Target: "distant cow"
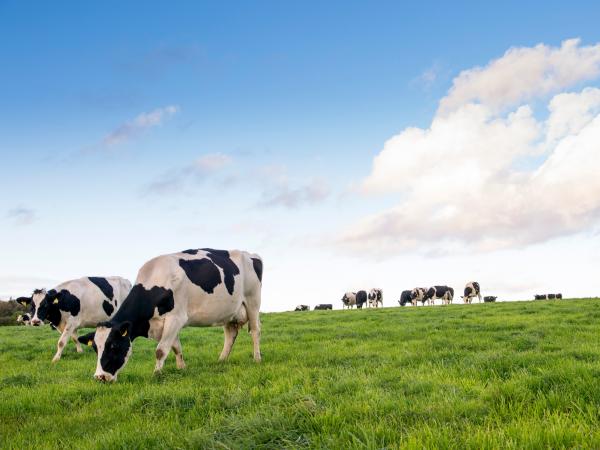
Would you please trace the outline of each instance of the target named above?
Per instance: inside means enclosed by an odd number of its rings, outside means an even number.
[[[428,289],[424,296],[425,300],[431,300],[433,303],[435,299],[441,299],[444,304],[451,304],[453,300],[454,294],[454,290],[452,287],[444,286],[433,286]]]
[[[80,344],[77,340],[76,330],[82,327],[94,327],[100,322],[110,319],[120,307],[123,301],[131,289],[131,283],[126,279],[119,277],[84,277],[79,279],[67,281],[48,291],[44,289],[36,289],[31,298],[24,298],[29,300],[30,308],[31,325],[40,327],[47,319],[61,334],[57,346],[57,352],[51,361],[56,362],[60,359],[65,346],[70,338],[74,340],[78,352],[82,351]]]
[[[30,316],[28,313],[24,313],[26,314],[20,315],[18,316],[16,320],[18,324],[19,323],[28,326],[30,326],[31,325]]]
[[[468,304],[472,303],[472,298],[477,296],[480,303],[482,298],[481,295],[479,282],[470,282],[465,285],[464,291],[464,296],[462,296],[464,303],[468,303]]]
[[[380,303],[382,307],[383,305],[383,295],[382,290],[377,288],[372,288],[374,289],[371,289],[368,295],[368,306],[371,307],[377,307]]]
[[[332,310],[332,304],[319,304],[314,307],[314,310]]]
[[[408,302],[412,303],[412,299],[411,290],[405,290],[403,291],[402,292],[399,301],[400,306],[405,306]]]
[[[363,290],[361,290],[356,293],[356,304],[357,308],[362,309],[363,305],[367,303],[368,297],[367,292]]]
[[[414,288],[411,292],[411,302],[413,306],[417,306],[417,301],[421,301],[424,306],[425,300],[426,302],[425,296],[428,290],[428,288],[418,287]],[[428,303],[429,305],[429,300]]]
[[[307,305],[298,305],[295,309],[295,311],[306,311],[310,310],[309,306]]]
[[[354,292],[346,292],[342,298],[343,308],[349,309],[353,308],[356,304],[356,293]]]
[[[547,295],[545,294],[536,294],[534,297],[535,300],[543,300],[547,299]]]
[[[562,293],[558,293],[557,295],[556,293],[556,299],[561,299],[563,298]]]
[[[484,302],[495,302],[497,298],[497,296],[485,296],[484,298]]]

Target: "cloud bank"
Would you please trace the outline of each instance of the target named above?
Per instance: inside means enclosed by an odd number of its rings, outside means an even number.
[[[102,139],[103,146],[112,146],[123,143],[139,135],[143,131],[161,125],[165,120],[179,111],[179,107],[175,105],[170,105],[165,107],[156,109],[150,112],[145,112],[140,114],[132,120],[122,124]]]
[[[344,231],[338,242],[344,248],[381,257],[409,249],[437,252],[468,248],[483,251],[521,247],[588,230],[598,224],[600,210],[600,89],[587,87],[575,92],[560,92],[582,81],[596,79],[600,74],[600,45],[583,47],[578,40],[566,40],[557,48],[540,45],[530,48],[514,48],[484,67],[467,70],[455,78],[447,95],[441,99],[437,113],[428,128],[407,128],[386,142],[382,151],[375,157],[371,172],[362,183],[361,190],[368,195],[395,193],[400,199],[396,206],[371,216]],[[533,105],[521,102],[549,98],[543,120],[534,114]]]

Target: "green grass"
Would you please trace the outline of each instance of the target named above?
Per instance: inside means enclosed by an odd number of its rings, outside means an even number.
[[[186,328],[181,335],[187,369],[178,372],[170,355],[162,375],[152,376],[155,342],[139,338],[135,343],[132,358],[114,386],[94,382],[95,354],[88,347],[83,354],[76,354],[71,342],[57,366],[50,363],[58,336],[54,330],[25,327],[0,327],[0,447],[17,449],[30,448],[332,448],[600,448],[600,300],[572,300],[360,310],[263,314],[263,363],[257,366],[251,358],[251,340],[246,332],[240,335],[228,363],[220,364],[216,361],[222,345],[222,329]]]

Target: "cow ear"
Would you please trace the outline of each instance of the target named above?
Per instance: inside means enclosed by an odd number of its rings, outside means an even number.
[[[32,302],[32,298],[30,297],[22,297],[18,299],[18,301],[19,303],[24,306],[28,306]]]
[[[81,343],[90,346],[92,346],[94,341],[95,333],[96,332],[92,332],[85,335],[79,337],[78,340]]]
[[[49,291],[47,295],[48,301],[51,304],[55,305],[59,304],[60,299],[61,297],[61,293],[53,290],[51,291]]]
[[[125,337],[130,336],[131,332],[131,322],[127,321],[125,321],[118,325],[118,332],[122,335],[120,336]]]

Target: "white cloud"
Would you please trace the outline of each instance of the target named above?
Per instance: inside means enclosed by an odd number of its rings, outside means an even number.
[[[486,67],[476,67],[462,72],[454,80],[448,95],[440,101],[439,113],[448,114],[470,102],[483,103],[494,109],[500,109],[539,96],[555,93],[578,82],[596,78],[600,73],[600,44],[592,46],[580,46],[580,39],[564,40],[560,48],[552,47],[541,44],[534,47],[519,47],[509,49],[502,57],[492,61]]]
[[[428,129],[408,128],[386,142],[382,151],[375,158],[372,171],[361,186],[366,194],[394,193],[401,198],[396,206],[367,218],[345,231],[338,241],[343,247],[381,257],[391,252],[414,249],[430,252],[446,252],[466,249],[489,250],[520,247],[587,230],[597,225],[600,212],[600,89],[588,87],[579,92],[560,93],[549,100],[547,120],[536,119],[529,105],[514,106],[516,102],[545,95],[550,91],[598,74],[600,46],[578,47],[578,40],[569,40],[557,50],[540,45],[530,49],[513,49],[484,68],[465,71],[455,81],[448,95],[440,103],[440,108]],[[515,70],[509,72],[507,65],[515,64]]]
[[[232,158],[226,154],[218,153],[204,155],[198,159],[189,167],[193,170],[197,170],[203,173],[209,172],[213,172],[222,168],[232,162]]]
[[[32,224],[37,218],[35,211],[29,208],[21,207],[15,207],[17,208],[10,209],[6,215],[7,218],[13,221],[14,225],[23,226]]]
[[[136,136],[141,132],[146,129],[155,127],[159,125],[167,118],[175,114],[179,111],[179,107],[174,105],[170,105],[165,107],[156,109],[150,112],[145,112],[140,114],[132,120],[122,124],[106,136],[102,141],[104,145],[109,146],[120,144]]]

